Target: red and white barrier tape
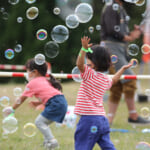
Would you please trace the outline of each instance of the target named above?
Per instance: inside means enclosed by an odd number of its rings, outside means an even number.
[[[26,77],[27,73],[23,72],[0,72],[0,77]],[[55,78],[68,79],[77,78],[81,76],[78,74],[66,74],[56,73],[52,73],[52,74]],[[122,79],[132,79],[130,80],[135,79],[150,79],[150,75],[123,75],[119,78]],[[109,77],[113,77],[113,75],[108,75]],[[46,76],[48,77],[49,75],[47,74]]]

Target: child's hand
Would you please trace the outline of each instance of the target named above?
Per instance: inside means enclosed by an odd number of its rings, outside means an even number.
[[[82,37],[84,38],[81,38],[82,47],[86,49],[87,49],[93,45],[91,44],[89,44],[89,43],[91,39],[86,36]]]
[[[134,64],[132,62],[128,64],[123,66],[122,68],[125,70],[129,68]]]

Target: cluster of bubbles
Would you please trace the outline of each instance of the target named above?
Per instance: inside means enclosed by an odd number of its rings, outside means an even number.
[[[5,50],[4,55],[6,59],[11,60],[15,57],[15,52],[18,53],[20,53],[22,50],[22,45],[20,44],[16,44],[14,48],[15,49],[11,49],[11,48]]]

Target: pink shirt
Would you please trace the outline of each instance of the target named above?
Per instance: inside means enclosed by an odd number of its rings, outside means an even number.
[[[30,97],[34,96],[41,102],[44,104],[46,104],[47,101],[51,98],[56,95],[62,95],[62,94],[59,90],[55,89],[45,77],[37,77],[33,79],[26,85],[25,91],[23,92],[22,96]]]
[[[112,83],[112,79],[107,76],[107,75],[100,72],[97,72],[90,68],[86,65],[85,64],[85,69],[81,76],[83,80],[80,87],[78,94],[76,103],[74,113],[78,115],[105,115],[105,111],[103,105],[103,96],[106,90],[107,90],[111,87]]]

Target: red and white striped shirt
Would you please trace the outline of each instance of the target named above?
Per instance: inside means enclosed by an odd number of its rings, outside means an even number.
[[[106,90],[107,90],[111,87],[112,83],[112,79],[107,76],[107,75],[100,72],[97,72],[86,65],[85,64],[85,69],[81,76],[83,80],[80,86],[79,93],[78,91],[77,99],[75,107],[74,113],[78,115],[105,115],[105,111],[103,105],[103,96]]]

